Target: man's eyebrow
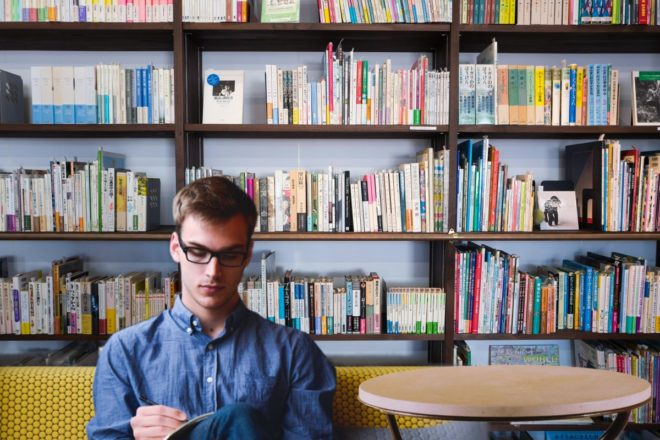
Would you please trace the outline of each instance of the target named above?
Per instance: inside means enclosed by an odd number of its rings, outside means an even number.
[[[234,245],[222,248],[214,252],[240,251],[245,252],[245,246],[241,244],[237,244],[235,245]],[[206,246],[201,244],[194,241],[191,241],[188,245],[188,247],[192,247],[199,248],[210,251],[213,251],[207,247]]]

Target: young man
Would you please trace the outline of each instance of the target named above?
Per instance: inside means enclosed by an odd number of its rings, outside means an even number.
[[[170,255],[180,266],[182,289],[173,308],[165,311],[155,318],[120,331],[109,339],[101,353],[94,381],[95,416],[86,427],[90,439],[112,438],[161,439],[189,419],[208,412],[217,412],[195,429],[196,438],[237,438],[332,439],[332,399],[335,388],[335,370],[308,335],[272,323],[246,308],[238,296],[237,286],[252,255],[252,236],[257,214],[253,203],[243,191],[224,177],[210,177],[195,181],[180,191],[174,199],[173,210],[176,229],[170,240]]]

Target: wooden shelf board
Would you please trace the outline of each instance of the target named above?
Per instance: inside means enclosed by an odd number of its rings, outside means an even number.
[[[342,47],[346,50],[353,48],[358,52],[375,51],[396,51],[429,52],[434,49],[446,47],[446,38],[450,29],[449,24],[373,24],[369,25],[351,24],[289,23],[272,24],[261,23],[183,23],[183,30],[205,50],[216,51],[306,51],[320,52],[324,50],[328,42],[332,41],[336,45],[343,39]]]
[[[0,124],[0,137],[28,137],[32,138],[45,137],[72,138],[84,137],[95,138],[103,137],[124,138],[135,138],[174,137],[174,124]]]
[[[27,23],[23,22],[1,22],[0,27],[0,49],[5,50],[46,50],[69,51],[75,50],[88,51],[105,51],[109,50],[118,51],[171,51],[173,47],[173,23],[74,23],[52,22]]]
[[[632,334],[610,333],[597,333],[568,330],[563,330],[555,333],[535,335],[523,334],[472,334],[458,333],[454,335],[454,340],[547,340],[551,339],[562,340],[572,340],[576,339],[591,340],[660,340],[660,334]]]
[[[448,129],[447,125],[431,126],[373,125],[281,125],[259,124],[185,124],[185,131],[191,133],[200,133],[207,137],[252,138],[368,138],[426,138],[436,135],[446,133]]]
[[[305,232],[256,232],[253,237],[257,241],[454,241],[459,240],[488,241],[540,241],[551,240],[556,241],[615,240],[624,241],[647,240],[660,240],[660,232],[652,233],[603,233],[588,231],[568,232],[562,233],[545,231],[526,233],[467,233],[453,234],[439,233],[435,234],[427,233],[353,233]],[[145,232],[0,232],[0,240],[69,240],[104,241],[125,241],[129,240],[148,241],[168,240],[173,230],[173,226],[164,226],[157,230]]]
[[[660,136],[660,127],[650,126],[544,126],[522,125],[459,125],[458,130],[460,139],[487,135],[491,138],[519,138],[524,139],[537,138],[596,138],[601,134],[605,134],[608,136],[615,136],[618,138],[647,138]]]
[[[157,230],[144,232],[0,232],[0,240],[33,240],[90,241],[161,241],[168,240],[174,229],[172,226],[164,226]]]
[[[482,232],[460,233],[452,234],[450,239],[469,240],[479,240],[483,241],[492,240],[534,241],[559,240],[563,241],[604,240],[619,240],[624,241],[647,240],[660,240],[660,232],[605,232],[589,230],[584,230],[580,231],[566,231],[562,232],[548,231],[520,232]]]
[[[498,52],[533,53],[660,53],[660,29],[656,26],[624,25],[589,25],[573,26],[535,25],[459,25],[460,39],[460,51],[465,52],[480,52],[491,42],[492,38],[496,38],[498,42]],[[579,60],[567,60],[572,63]]]
[[[444,335],[407,335],[373,334],[369,335],[353,334],[346,334],[344,335],[311,335],[312,339],[320,341],[372,341],[411,340],[440,341],[444,340]],[[85,340],[94,341],[103,341],[108,339],[110,335],[80,335],[77,334],[73,335],[0,335],[0,340],[10,341],[44,340],[42,341],[68,340],[85,341]]]

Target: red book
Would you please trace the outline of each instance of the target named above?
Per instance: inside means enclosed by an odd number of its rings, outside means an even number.
[[[483,264],[482,263],[485,251],[483,247],[480,247],[476,252],[476,258],[474,272],[474,297],[472,310],[471,329],[471,333],[475,334],[479,334],[479,318],[480,288],[482,269]]]

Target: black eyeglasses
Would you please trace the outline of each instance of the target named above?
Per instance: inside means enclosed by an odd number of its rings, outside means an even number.
[[[183,242],[180,234],[177,234],[180,247],[183,251],[188,261],[197,264],[208,264],[214,256],[216,258],[220,265],[226,267],[240,267],[244,262],[247,256],[246,252],[231,251],[225,252],[214,252],[204,248],[190,246],[186,246]]]

